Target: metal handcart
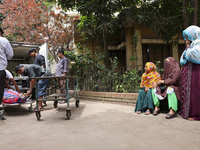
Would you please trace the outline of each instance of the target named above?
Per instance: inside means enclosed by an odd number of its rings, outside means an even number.
[[[60,77],[50,76],[46,76],[42,77],[35,77],[30,79],[35,79],[36,83],[35,87],[36,99],[36,108],[35,112],[37,120],[39,121],[41,117],[41,112],[39,109],[38,101],[54,101],[54,108],[57,108],[58,102],[60,99],[61,101],[65,100],[67,104],[66,113],[67,120],[68,119],[70,119],[71,115],[71,109],[69,105],[69,100],[72,98],[76,98],[75,104],[77,108],[78,106],[79,108],[78,90],[78,77],[74,76],[64,76]],[[38,89],[38,84],[39,80],[43,80],[44,79],[50,79],[50,85],[52,84],[54,86],[50,86],[44,91],[46,91],[46,97],[45,95],[42,99],[38,99],[38,91],[42,91],[42,89]],[[67,82],[65,82],[66,88],[65,86],[66,92],[67,93],[57,93],[58,90],[60,90],[60,88],[58,85],[58,80],[63,80]],[[73,87],[69,87],[70,84]],[[53,84],[51,83],[53,80]],[[70,90],[71,89],[73,90]]]

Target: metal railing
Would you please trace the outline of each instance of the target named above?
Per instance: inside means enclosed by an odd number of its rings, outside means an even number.
[[[85,74],[81,77],[79,77],[79,89],[81,90],[88,91],[107,92],[118,92],[129,93],[138,92],[139,88],[140,88],[141,76],[144,71],[143,66],[134,66],[130,67],[123,67],[114,69],[109,69],[105,71],[97,70],[92,70],[92,69],[89,71],[85,70],[84,73]]]

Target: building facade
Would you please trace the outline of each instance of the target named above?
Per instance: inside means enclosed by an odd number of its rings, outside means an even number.
[[[128,70],[133,68],[133,66],[138,66],[138,69],[143,69],[146,62],[153,62],[160,61],[162,66],[163,66],[163,62],[165,58],[169,57],[173,57],[179,62],[180,57],[185,48],[184,39],[180,36],[178,39],[178,45],[176,46],[169,45],[161,39],[161,37],[156,34],[150,29],[140,24],[134,24],[130,25],[124,26],[124,31],[120,42],[116,45],[112,45],[108,46],[109,51],[110,53],[110,57],[114,57],[114,56],[118,57],[119,67],[124,67]],[[94,49],[95,45],[100,47],[100,50],[103,54],[103,46],[98,44],[94,39],[89,39],[87,42],[87,46],[91,50],[91,54],[95,54]],[[79,42],[81,41],[80,33],[76,32],[75,31],[74,39],[75,45]],[[137,35],[137,40],[138,40],[136,45],[132,44],[134,35]],[[135,60],[131,60],[134,56]]]

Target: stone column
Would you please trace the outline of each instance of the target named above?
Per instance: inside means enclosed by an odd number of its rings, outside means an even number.
[[[125,28],[125,32],[126,46],[126,64],[127,70],[130,70],[130,66],[131,68],[134,64],[134,62],[132,61],[130,61],[130,57],[133,56],[133,45],[131,44],[133,32],[133,28],[131,27],[127,27]]]
[[[179,62],[178,53],[178,45],[174,46],[172,44],[172,57],[174,57],[177,62]],[[177,33],[173,38],[177,38],[178,37]]]
[[[134,64],[139,66],[138,70],[139,68],[139,70],[142,69],[143,69],[143,59],[142,55],[143,57],[142,50],[142,43],[141,30],[141,26],[137,25],[135,27],[135,33],[137,33],[137,36],[138,40],[136,50],[137,50],[135,53],[135,49],[134,52],[135,54],[136,52],[136,56],[138,59]]]
[[[178,53],[178,45],[174,46],[172,46],[172,54],[176,61],[179,62]]]

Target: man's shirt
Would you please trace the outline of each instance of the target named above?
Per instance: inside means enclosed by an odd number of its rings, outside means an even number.
[[[33,64],[39,65],[40,66],[44,66],[45,68],[45,57],[43,55],[37,54],[36,58],[35,59]]]
[[[33,64],[29,65],[28,65],[24,67],[24,71],[25,75],[28,75],[30,79],[31,78],[36,77],[47,76],[51,75],[50,72],[49,72],[44,68],[43,68],[40,66]]]
[[[66,57],[62,57],[64,58],[61,58],[59,62],[57,63],[56,70],[55,74],[56,72],[56,76],[61,76],[64,74],[62,73],[67,73],[68,71],[68,59]]]
[[[10,79],[14,78],[10,71],[6,70],[5,69],[6,74],[6,78],[10,80]]]
[[[12,59],[13,55],[13,50],[9,42],[6,38],[0,36],[0,70],[5,70],[7,67],[7,63],[8,65],[7,60],[8,60]]]

